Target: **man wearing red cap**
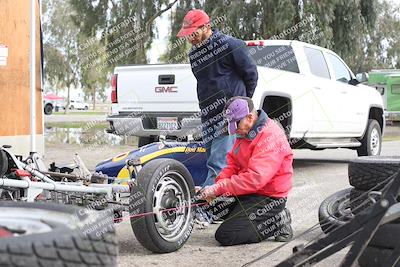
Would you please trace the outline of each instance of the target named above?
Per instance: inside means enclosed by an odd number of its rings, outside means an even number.
[[[252,60],[246,48],[246,44],[242,41],[231,36],[226,35],[211,26],[210,17],[202,10],[195,9],[189,11],[184,18],[182,27],[177,36],[186,38],[193,45],[189,53],[189,55],[192,71],[197,80],[197,93],[201,112],[202,126],[202,135],[206,150],[208,174],[205,182],[202,186],[208,186],[214,184],[216,177],[226,165],[226,155],[231,149],[235,139],[234,136],[223,134],[224,130],[224,120],[222,112],[226,101],[235,96],[243,96],[252,97],[257,84],[258,76],[256,65]]]

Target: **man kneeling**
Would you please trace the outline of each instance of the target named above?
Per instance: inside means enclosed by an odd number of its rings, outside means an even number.
[[[218,242],[224,246],[259,242],[273,236],[276,241],[289,241],[293,236],[289,211],[285,208],[288,194],[291,189],[293,170],[292,166],[293,154],[284,132],[276,122],[268,117],[263,110],[255,110],[252,100],[246,97],[234,97],[227,102],[224,111],[228,124],[228,134],[236,134],[236,140],[232,150],[227,155],[227,165],[218,176],[214,185],[205,188],[201,193],[201,197],[208,200],[220,196],[229,196],[234,197],[234,201],[226,204],[220,203],[211,207],[209,211],[216,216],[221,216],[224,221],[216,232],[215,237]]]

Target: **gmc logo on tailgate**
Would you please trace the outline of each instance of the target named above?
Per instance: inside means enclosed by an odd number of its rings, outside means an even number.
[[[175,86],[168,86],[166,87],[162,86],[158,86],[160,87],[155,87],[155,93],[175,93],[179,92],[177,91],[177,87]]]

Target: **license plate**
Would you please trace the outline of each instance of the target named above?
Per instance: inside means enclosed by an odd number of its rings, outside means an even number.
[[[177,130],[178,128],[178,118],[174,117],[158,117],[157,120],[157,128],[160,130]]]

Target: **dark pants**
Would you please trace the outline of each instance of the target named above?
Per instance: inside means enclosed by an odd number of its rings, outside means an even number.
[[[286,208],[286,198],[273,198],[257,195],[249,195],[232,198],[233,202],[218,202],[209,207],[207,211],[218,217],[224,219],[224,221],[217,230],[215,234],[216,240],[222,245],[226,246],[261,242],[267,238],[279,235],[283,226],[291,223],[290,213]]]

